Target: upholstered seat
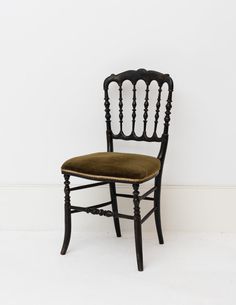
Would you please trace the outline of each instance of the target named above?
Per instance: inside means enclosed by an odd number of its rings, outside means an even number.
[[[160,160],[154,157],[149,156],[145,155],[128,153],[106,152],[99,152],[86,155],[80,156],[67,160],[62,166],[62,173],[67,174],[74,175],[86,178],[102,181],[115,181],[133,183],[141,183],[146,181],[154,177],[158,174],[161,165]]]

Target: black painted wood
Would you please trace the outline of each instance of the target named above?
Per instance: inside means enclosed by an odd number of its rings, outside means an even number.
[[[161,181],[162,171],[155,179],[155,186],[157,187],[154,193],[154,209],[155,207],[154,213],[156,228],[159,241],[160,244],[164,244],[164,240],[162,231],[161,220],[161,212],[160,205],[161,187]]]
[[[133,199],[133,195],[120,193],[116,193],[117,198],[118,197],[131,198]],[[144,197],[146,198],[142,198],[142,200],[154,201],[154,198],[150,197]]]
[[[153,142],[163,142],[168,134],[169,123],[170,119],[173,87],[173,82],[171,78],[168,74],[164,74],[150,70],[140,69],[136,71],[132,70],[126,71],[116,75],[114,74],[105,79],[104,83],[105,101],[105,106],[107,129],[107,139],[108,151],[111,151],[110,148],[113,147],[113,139],[128,140],[142,141]],[[123,81],[129,80],[133,85],[133,92],[132,115],[132,132],[128,135],[124,134],[123,129],[123,110],[122,87]],[[119,104],[120,130],[118,134],[114,134],[111,128],[110,100],[109,97],[109,86],[111,82],[116,82],[119,87]],[[137,104],[136,99],[136,85],[139,80],[143,80],[146,84],[146,92],[144,104],[143,123],[143,133],[140,137],[135,133],[136,115],[136,108]],[[154,129],[152,137],[147,136],[146,131],[148,117],[149,97],[149,86],[152,81],[156,81],[159,86],[157,101],[156,106],[156,112],[154,124]],[[158,137],[157,132],[157,128],[161,101],[161,97],[162,87],[165,82],[168,86],[168,97],[166,105],[166,109],[164,123],[164,131],[161,137]]]
[[[155,120],[154,123],[154,130],[153,134],[155,135],[157,132],[157,128],[159,117],[160,108],[161,104],[161,99],[162,87],[159,87],[158,92],[158,96],[156,106]]]
[[[136,98],[136,84],[133,84],[133,95],[132,110],[132,132],[130,133],[134,134],[135,130],[136,116],[136,109],[137,105]]]
[[[142,241],[142,236],[141,221],[140,208],[139,189],[139,184],[133,184],[133,192],[134,212],[134,225],[135,239],[135,243],[137,262],[138,270],[141,271],[143,271],[143,260]]]
[[[113,216],[114,222],[115,229],[117,237],[121,237],[121,233],[120,226],[119,218],[115,217],[114,216],[114,215],[118,214],[117,200],[116,193],[116,188],[115,183],[110,183],[110,192],[112,203]]]
[[[139,271],[143,270],[142,232],[141,225],[154,212],[156,227],[160,245],[164,243],[161,225],[160,203],[161,183],[163,169],[168,141],[168,134],[172,104],[173,81],[169,75],[150,70],[140,69],[136,71],[132,70],[126,71],[116,75],[114,74],[105,79],[104,84],[105,113],[106,125],[107,151],[113,153],[113,140],[117,139],[124,140],[128,140],[152,142],[160,142],[160,149],[157,157],[161,160],[161,167],[159,173],[155,178],[155,182],[153,188],[139,196],[139,184],[133,184],[133,195],[117,193],[115,182],[117,181],[99,182],[70,188],[69,175],[64,175],[65,181],[65,232],[63,245],[61,251],[62,255],[66,253],[70,241],[71,231],[71,214],[81,212],[85,212],[94,215],[113,217],[117,237],[121,237],[119,218],[129,219],[134,221],[135,245],[138,269]],[[87,207],[72,206],[70,202],[70,192],[98,186],[109,184],[111,201]],[[132,102],[132,129],[130,134],[124,134],[123,127],[123,82],[127,80],[131,81],[133,87]],[[109,92],[109,86],[112,81],[118,83],[119,97],[119,122],[120,130],[118,134],[114,134],[111,128],[111,116]],[[136,123],[137,95],[136,85],[139,80],[143,80],[146,84],[146,91],[144,100],[143,117],[143,133],[139,137],[135,132]],[[149,117],[149,87],[152,81],[156,81],[159,87],[157,95],[154,122],[154,128],[152,136],[147,136],[147,125]],[[159,123],[159,114],[162,101],[162,86],[166,83],[168,87],[168,95],[166,103],[164,121],[164,128],[161,136],[157,136],[157,127]],[[134,208],[134,215],[126,215],[118,212],[117,201],[117,197],[133,198]],[[154,201],[154,206],[142,219],[140,212],[140,204],[141,200]],[[111,204],[112,210],[105,210],[100,208]],[[154,191],[154,199],[147,196]]]
[[[64,183],[65,187],[64,186],[65,200],[65,204],[64,208],[65,214],[65,227],[64,240],[63,245],[61,251],[61,255],[67,254],[66,253],[70,241],[71,233],[71,215],[70,194],[70,190],[69,186],[70,184],[70,180],[69,182],[70,176],[68,175],[64,175],[64,179],[65,179]]]
[[[122,89],[122,85],[120,85],[119,88],[119,111],[120,127],[120,131],[123,132],[123,104]]]
[[[71,206],[71,213],[76,213],[83,212],[90,213],[94,215],[104,216],[109,217],[118,218],[116,219],[122,218],[127,219],[134,220],[134,216],[111,211],[112,210],[106,210],[97,208],[97,207],[101,207],[106,205],[108,204],[100,204],[96,206],[83,207],[75,206]],[[119,235],[118,237],[120,237]]]
[[[146,131],[147,124],[148,114],[149,98],[149,85],[147,85],[146,90],[145,100],[144,105],[144,109],[143,120],[144,124],[143,131],[143,135],[144,137],[147,136]]]

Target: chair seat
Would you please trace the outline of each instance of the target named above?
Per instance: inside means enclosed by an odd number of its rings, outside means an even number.
[[[95,180],[104,181],[113,181],[131,183],[141,183],[146,181],[156,176],[159,172],[161,164],[159,159],[150,156],[139,154],[126,153],[108,152],[98,152],[91,154],[75,157],[66,161],[62,166],[61,170],[63,174],[67,174]]]

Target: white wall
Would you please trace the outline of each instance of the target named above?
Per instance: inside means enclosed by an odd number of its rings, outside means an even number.
[[[61,178],[59,168],[64,159],[76,155],[105,149],[105,132],[102,84],[103,79],[112,72],[118,73],[122,70],[142,67],[170,73],[175,82],[175,89],[169,148],[167,156],[164,180],[165,184],[188,185],[196,184],[205,185],[235,185],[236,178],[235,145],[235,89],[236,47],[235,38],[236,32],[235,1],[183,1],[114,1],[110,0],[90,1],[57,1],[53,0],[41,1],[9,1],[0,2],[0,99],[1,103],[0,122],[1,155],[0,162],[1,173],[0,184],[10,184],[61,183]]]
[[[211,228],[236,231],[234,221],[230,215],[235,215],[236,211],[233,203],[236,199],[235,193],[226,187],[236,185],[235,141],[236,137],[235,114],[236,108],[235,104],[236,34],[235,1],[204,0],[194,1],[181,0],[177,1],[128,1],[101,0],[97,1],[63,1],[49,0],[31,1],[27,0],[15,1],[0,1],[0,137],[1,141],[0,176],[1,220],[2,228],[35,228],[30,219],[36,219],[36,228],[50,228],[50,221],[44,220],[43,216],[54,221],[52,227],[58,228],[54,212],[58,199],[58,191],[51,193],[54,199],[50,198],[48,185],[56,185],[62,182],[60,167],[64,160],[72,156],[106,149],[102,85],[103,79],[111,73],[118,73],[127,69],[147,68],[171,74],[175,82],[175,87],[169,144],[164,175],[164,184],[179,186],[180,193],[173,193],[167,188],[163,196],[169,199],[164,215],[169,215],[164,222],[166,229],[194,229]],[[211,186],[208,193],[201,192],[199,188],[183,188],[184,185],[194,185]],[[40,204],[40,198],[43,202],[43,207],[50,206],[47,210],[43,209],[34,215],[34,208]],[[26,185],[39,184],[39,193],[31,192],[31,188]],[[196,210],[201,215],[210,216],[200,222],[196,221]],[[154,147],[143,148],[145,153],[155,154]],[[216,185],[226,186],[219,195]],[[25,217],[10,217],[15,212]],[[31,206],[30,194],[35,194]],[[175,215],[170,213],[174,206]],[[136,143],[130,149],[138,148]],[[213,208],[216,201],[218,209]],[[211,218],[211,211],[216,216]],[[221,215],[225,216],[223,224]],[[124,144],[120,149],[126,149]]]

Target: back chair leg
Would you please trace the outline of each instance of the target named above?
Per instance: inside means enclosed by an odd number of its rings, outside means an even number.
[[[163,233],[162,235],[161,218],[160,204],[161,188],[161,172],[159,177],[158,175],[155,179],[155,185],[156,185],[159,187],[155,190],[154,195],[154,207],[156,207],[154,214],[156,226],[159,242],[160,244],[164,244]]]
[[[116,190],[115,183],[110,183],[109,185],[110,189],[110,192],[112,204],[112,209],[114,214],[118,214],[117,199],[116,194]],[[114,222],[114,224],[116,232],[117,237],[121,237],[121,233],[120,226],[119,218],[113,216]]]
[[[134,225],[135,241],[136,253],[138,270],[141,271],[143,271],[143,260],[142,241],[142,235],[141,222],[140,209],[139,205],[140,205],[139,193],[138,188],[139,190],[139,184],[133,184],[133,192],[134,212]]]
[[[69,182],[70,176],[68,175],[64,175],[64,179],[65,179],[64,183],[65,185],[64,189],[65,197],[65,204],[64,208],[65,212],[65,227],[64,240],[63,245],[61,251],[61,255],[65,255],[70,241],[71,233],[71,214],[70,195],[70,189],[69,184],[70,186],[70,180]]]

